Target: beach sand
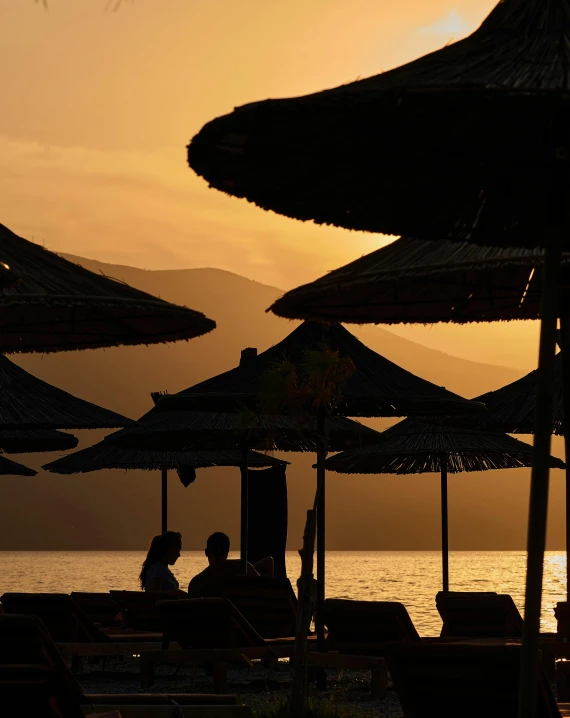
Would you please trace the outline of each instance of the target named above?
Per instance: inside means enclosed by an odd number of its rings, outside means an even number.
[[[183,666],[176,671],[175,666],[159,666],[156,670],[156,683],[150,691],[141,691],[138,661],[134,659],[116,660],[107,659],[105,665],[87,665],[78,677],[86,693],[138,693],[142,692],[171,693],[197,692],[213,693],[212,680],[200,668],[193,677],[189,667]],[[357,714],[361,713],[364,718],[402,718],[403,714],[398,700],[389,681],[387,695],[380,699],[372,699],[369,688],[370,673],[366,671],[345,671],[327,670],[327,690],[318,690],[311,684],[310,697],[315,700],[332,700],[335,704],[349,707]],[[258,661],[251,665],[229,667],[228,674],[229,692],[237,694],[239,702],[249,705],[255,711],[273,704],[278,705],[288,697],[290,685],[290,670],[288,662],[280,662],[272,669],[264,668]]]

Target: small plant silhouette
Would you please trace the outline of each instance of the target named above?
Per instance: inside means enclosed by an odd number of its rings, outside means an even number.
[[[329,415],[342,397],[343,389],[355,370],[353,360],[347,357],[341,358],[338,352],[323,344],[319,349],[306,351],[302,363],[297,365],[287,359],[275,364],[266,371],[262,379],[262,392],[261,396],[262,410],[268,413],[289,414],[304,416],[316,416],[320,409],[324,409]]]

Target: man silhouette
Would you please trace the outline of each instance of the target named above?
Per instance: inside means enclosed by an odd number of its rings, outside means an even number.
[[[240,559],[229,559],[230,545],[230,538],[224,532],[216,532],[208,537],[205,550],[209,565],[201,572],[192,578],[188,587],[188,593],[190,597],[220,596],[222,587],[223,579],[227,577],[244,575],[243,566]],[[253,565],[247,561],[247,570],[245,575],[253,577],[264,575],[273,575],[273,557],[267,557]]]

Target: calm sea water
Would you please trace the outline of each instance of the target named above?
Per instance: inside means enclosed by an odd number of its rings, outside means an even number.
[[[441,583],[441,558],[439,552],[352,552],[330,551],[327,555],[326,589],[328,597],[374,600],[400,601],[406,606],[420,634],[426,636],[439,634],[441,623],[435,605],[435,597]],[[115,589],[136,590],[138,573],[144,556],[143,552],[46,552],[0,552],[0,591],[43,592],[104,591]],[[461,591],[494,591],[510,594],[521,611],[523,607],[526,560],[525,552],[450,552],[450,589]],[[554,631],[556,626],[552,610],[558,601],[565,600],[566,582],[566,555],[561,552],[548,552],[545,561],[542,627],[543,631]],[[185,551],[173,569],[181,587],[185,588],[190,578],[206,566],[203,552]],[[297,552],[287,552],[288,573],[294,586],[300,571],[300,560]]]

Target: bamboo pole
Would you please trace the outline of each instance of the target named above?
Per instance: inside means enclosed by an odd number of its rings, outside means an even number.
[[[562,363],[564,430],[565,462],[566,460],[565,483],[566,525],[565,529],[566,535],[566,554],[567,564],[566,569],[567,581],[566,592],[568,601],[570,601],[570,489],[570,432],[567,422],[570,417],[570,311],[566,303],[569,298],[565,292],[561,295],[560,318],[560,343]]]
[[[303,713],[307,691],[307,663],[308,637],[313,612],[314,594],[313,562],[316,533],[316,513],[314,509],[308,510],[303,540],[303,547],[300,553],[302,562],[301,575],[298,581],[298,602],[293,671],[290,702],[290,718],[299,718]]]
[[[319,443],[317,455],[317,481],[316,514],[317,526],[316,530],[317,548],[317,594],[316,623],[317,639],[319,650],[324,650],[325,631],[323,622],[319,617],[319,609],[323,605],[326,593],[325,589],[326,539],[326,476],[325,463],[328,450],[326,410],[320,407],[317,418],[317,430],[319,438]]]
[[[161,479],[161,526],[162,534],[168,530],[168,470],[163,469]]]
[[[534,451],[531,478],[527,547],[527,568],[523,636],[522,642],[518,718],[535,718],[538,682],[539,640],[544,554],[545,550],[549,483],[549,461],[551,445],[554,382],[553,377],[558,309],[559,272],[561,259],[560,233],[547,240],[544,257],[541,304],[541,323],[537,380],[537,395],[535,415]]]
[[[441,543],[442,555],[442,587],[444,592],[449,592],[449,544],[448,539],[449,535],[448,526],[448,493],[447,470],[447,457],[442,454],[441,461],[441,523],[442,539]]]
[[[248,477],[249,473],[248,464],[248,447],[244,444],[242,447],[242,454],[240,467],[241,481],[241,514],[240,537],[240,559],[242,563],[242,567],[245,575],[247,575],[248,523]]]

